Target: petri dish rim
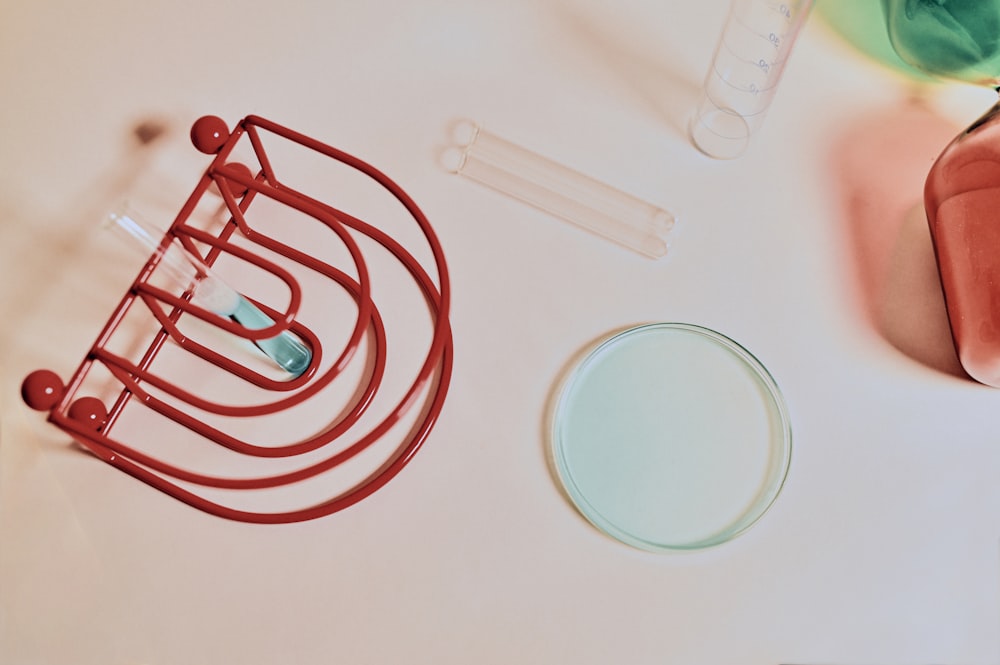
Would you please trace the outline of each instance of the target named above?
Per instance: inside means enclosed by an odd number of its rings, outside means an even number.
[[[783,489],[790,468],[792,449],[792,430],[787,406],[778,384],[768,370],[750,351],[726,335],[700,325],[675,322],[663,322],[638,325],[613,334],[596,343],[569,371],[558,390],[552,410],[549,453],[553,467],[564,492],[581,515],[599,530],[625,544],[652,552],[686,551],[704,549],[721,545],[744,533],[759,521],[770,509]],[[731,520],[730,525],[705,538],[688,541],[654,540],[629,531],[604,516],[591,502],[575,481],[566,459],[563,432],[564,413],[576,384],[593,364],[603,359],[607,353],[635,336],[658,331],[691,334],[708,341],[727,352],[758,381],[764,392],[761,406],[769,411],[775,421],[769,449],[779,457],[777,463],[771,464],[767,482],[756,495],[750,506]]]

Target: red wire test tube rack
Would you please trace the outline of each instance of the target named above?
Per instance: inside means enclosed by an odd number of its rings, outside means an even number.
[[[449,278],[441,245],[423,212],[395,182],[367,163],[319,141],[257,116],[247,116],[231,131],[222,119],[208,115],[195,121],[190,136],[197,150],[215,157],[160,241],[162,248],[177,242],[206,265],[252,275],[239,283],[266,282],[268,297],[245,296],[274,324],[252,330],[199,305],[190,292],[162,287],[162,253],[152,253],[75,371],[65,383],[51,370],[32,371],[22,382],[23,400],[102,461],[193,507],[224,518],[254,523],[286,523],[320,518],[351,506],[387,484],[414,456],[436,423],[447,393],[452,369]],[[300,339],[312,354],[307,368],[299,374],[278,376],[242,348],[287,332]],[[361,182],[338,188],[318,182],[326,196],[314,198],[284,177],[293,173],[306,183],[319,169],[315,165],[339,169]],[[388,287],[398,302],[399,280],[405,280],[413,296],[389,336],[389,316],[377,303]],[[327,202],[331,189],[338,199],[369,187],[357,200],[372,205],[380,222],[373,224]],[[382,215],[395,216],[402,230],[395,236],[381,225]],[[382,287],[375,275],[389,274],[396,282]],[[205,225],[206,209],[217,223]],[[307,161],[308,169],[288,168]],[[275,442],[276,432],[291,438]]]

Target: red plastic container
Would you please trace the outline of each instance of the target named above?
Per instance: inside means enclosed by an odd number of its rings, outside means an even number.
[[[1000,102],[950,143],[933,165],[925,184],[924,201],[954,342],[962,365],[971,377],[980,382],[995,387],[1000,387]]]

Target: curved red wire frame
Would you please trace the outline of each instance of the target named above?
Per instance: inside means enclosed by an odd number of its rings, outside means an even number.
[[[292,298],[287,312],[278,312],[255,302],[276,324],[266,329],[249,331],[195,305],[146,283],[156,263],[153,257],[115,310],[57,404],[50,410],[49,419],[104,461],[159,490],[202,511],[233,520],[260,523],[282,523],[309,520],[335,513],[369,496],[398,474],[420,448],[440,415],[449,386],[453,363],[452,340],[449,322],[450,284],[443,249],[429,221],[411,198],[392,179],[360,159],[258,116],[248,116],[232,131],[169,231],[192,251],[192,238],[211,247],[205,259],[210,266],[222,252],[233,254],[279,276],[288,285]],[[435,322],[428,352],[413,382],[393,409],[372,429],[327,458],[289,472],[264,477],[230,478],[203,474],[173,465],[108,436],[123,407],[133,398],[202,437],[239,453],[261,457],[289,457],[317,450],[348,433],[374,398],[385,372],[385,332],[382,319],[371,298],[367,266],[351,231],[366,235],[386,248],[405,268],[422,291]],[[432,253],[438,286],[421,264],[394,239],[370,224],[279,183],[259,137],[262,129],[338,161],[368,176],[396,198],[418,225]],[[312,397],[345,369],[367,334],[372,336],[374,358],[363,387],[341,417],[316,436],[285,446],[256,446],[216,429],[152,394],[142,386],[147,384],[199,409],[225,415],[245,416],[275,413]],[[345,492],[317,504],[298,509],[272,513],[241,510],[207,499],[177,482],[222,489],[249,490],[278,487],[312,478],[349,460],[390,432],[418,402],[424,404],[423,414],[394,453],[377,470]],[[357,319],[351,338],[327,372],[317,375],[322,343],[310,330],[295,321],[299,298],[298,286],[291,273],[228,240],[235,231],[260,246],[330,278],[346,290],[357,303]],[[302,376],[283,383],[267,378],[185,337],[175,325],[182,313],[192,314],[248,339],[260,339],[290,329],[315,351],[310,367]],[[202,359],[257,386],[289,394],[266,405],[224,405],[205,400],[150,371],[151,362],[168,337]],[[243,215],[258,194],[292,207],[326,225],[339,236],[350,253],[358,276],[356,280],[341,270],[254,230]],[[92,363],[101,362],[124,387],[99,431],[68,415],[68,407]],[[105,345],[131,305],[137,300],[148,307],[163,328],[137,365],[106,350]],[[201,196],[215,183],[233,220],[217,238],[185,223]],[[226,159],[245,132],[262,168],[258,175],[227,166]]]

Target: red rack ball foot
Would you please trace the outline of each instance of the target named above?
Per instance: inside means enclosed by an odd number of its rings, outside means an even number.
[[[40,369],[31,373],[23,380],[21,388],[22,399],[30,408],[41,411],[51,410],[63,397],[65,388],[59,376],[50,370]]]
[[[224,165],[219,171],[225,178],[231,174],[251,181],[255,178],[252,170],[245,164],[237,162],[231,162]],[[234,180],[229,180],[234,196],[238,198],[242,197],[248,192],[248,187]]]
[[[68,414],[72,419],[86,426],[98,431],[107,419],[108,414],[105,406],[99,399],[92,397],[81,397],[73,402],[69,409]]]
[[[195,148],[199,151],[206,154],[216,154],[226,142],[230,133],[226,122],[218,116],[207,115],[198,119],[193,125],[191,131],[191,140]]]

